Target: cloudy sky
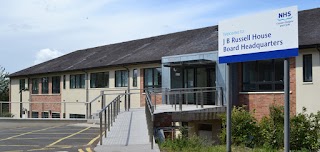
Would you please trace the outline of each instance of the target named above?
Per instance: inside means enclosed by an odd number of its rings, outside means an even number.
[[[125,41],[192,29],[216,25],[221,20],[279,8],[297,5],[299,10],[303,10],[320,7],[320,0],[251,0],[157,0],[70,0],[1,0],[0,5],[0,66],[5,67],[8,72],[12,73],[56,57],[81,49],[93,47]]]

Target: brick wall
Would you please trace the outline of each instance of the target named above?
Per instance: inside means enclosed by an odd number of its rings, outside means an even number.
[[[63,115],[61,112],[61,103],[57,103],[57,102],[61,102],[61,94],[52,94],[52,79],[50,76],[49,80],[48,89],[49,93],[47,94],[42,94],[42,86],[41,79],[38,79],[39,90],[39,94],[31,94],[31,102],[38,102],[36,103],[31,104],[30,111],[33,112],[31,111],[39,112],[39,118],[41,118],[41,112],[50,112],[48,111],[55,112],[59,112],[62,119]],[[30,89],[32,89],[32,81],[30,81]],[[38,103],[40,102],[56,102],[54,103]],[[51,118],[51,113],[49,113],[49,118]],[[32,93],[32,91],[29,92]]]
[[[254,115],[259,121],[264,116],[270,115],[269,114],[269,107],[272,105],[284,105],[284,94],[282,93],[252,93],[248,94],[239,94],[239,104],[242,105],[247,105],[249,110],[252,112],[254,111]],[[295,62],[295,58],[290,58],[290,112],[293,116],[296,112],[296,81]],[[239,71],[239,82],[242,82],[242,68],[240,63],[238,67]],[[242,90],[242,84],[240,83],[239,88],[240,93]]]
[[[156,98],[156,104],[159,105],[157,104],[162,104],[162,94],[158,94],[156,96],[154,95],[153,94],[151,98],[153,105]],[[143,90],[141,90],[140,93],[140,107],[146,106],[145,105],[145,98],[146,98],[145,94]],[[142,68],[140,71],[140,87],[143,88],[144,88],[144,71]]]

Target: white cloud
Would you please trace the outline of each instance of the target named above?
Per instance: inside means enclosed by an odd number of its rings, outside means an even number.
[[[64,54],[63,53],[56,50],[52,50],[48,48],[47,49],[43,49],[37,52],[36,55],[36,60],[34,61],[34,65],[44,62],[49,60],[60,56]]]

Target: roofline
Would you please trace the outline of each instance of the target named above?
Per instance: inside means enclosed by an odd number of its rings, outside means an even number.
[[[9,78],[26,77],[30,77],[38,75],[51,74],[66,72],[84,71],[99,69],[114,67],[121,67],[131,65],[129,66],[134,65],[147,64],[160,63],[161,65],[161,60],[157,60],[153,61],[139,62],[129,63],[113,65],[103,66],[88,68],[79,69],[71,70],[58,71],[42,73],[37,73],[26,75],[12,75],[14,76],[10,75],[8,76]]]

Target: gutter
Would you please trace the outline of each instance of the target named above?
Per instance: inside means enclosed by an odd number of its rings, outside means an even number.
[[[127,86],[128,86],[127,90],[128,102],[126,106],[125,104],[125,110],[129,111],[131,103],[130,96],[130,69],[128,67],[124,66],[122,67],[125,68],[127,70],[128,74],[128,79],[127,83],[128,82]]]

